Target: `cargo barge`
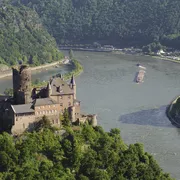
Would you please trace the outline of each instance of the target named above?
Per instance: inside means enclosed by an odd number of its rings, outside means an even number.
[[[143,70],[139,70],[138,74],[137,72],[136,83],[140,83],[144,82],[143,79],[144,79],[145,71]]]

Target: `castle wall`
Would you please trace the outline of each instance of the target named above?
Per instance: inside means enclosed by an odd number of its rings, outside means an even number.
[[[80,110],[80,105],[75,105],[75,118],[76,120],[80,118],[81,117]]]
[[[59,114],[48,114],[46,115],[50,122],[52,126],[56,126],[59,127],[61,126],[60,118]],[[36,116],[36,121],[37,121],[41,120],[44,115],[40,116]]]
[[[62,110],[64,110],[66,108],[67,109],[72,106],[73,106],[73,104],[74,100],[73,95],[63,95],[61,96],[51,96],[51,98],[59,103]]]
[[[60,113],[61,109],[59,104],[52,104],[54,105],[49,105],[35,106],[35,113],[37,117],[41,117],[41,116],[45,115],[49,116],[48,115],[56,114],[55,115]]]
[[[31,69],[29,67],[25,66],[21,66],[18,70],[18,68],[14,68],[12,69],[13,73],[13,93],[15,104],[26,104],[31,102]]]
[[[35,114],[23,114],[21,115],[14,115],[14,125],[13,125],[11,130],[12,134],[19,134],[23,133],[26,129],[32,129],[34,126],[33,125],[36,120],[35,118]]]

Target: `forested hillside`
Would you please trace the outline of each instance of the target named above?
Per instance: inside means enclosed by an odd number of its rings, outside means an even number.
[[[59,60],[62,58],[62,54],[57,50],[56,42],[55,41],[44,28],[38,15],[36,12],[24,6],[20,5],[17,7],[9,4],[11,2],[5,2],[1,1],[0,4],[0,63],[9,65],[13,65],[23,61],[24,63],[28,63],[34,65],[38,65],[47,62],[51,62],[55,60]]]
[[[20,180],[24,179],[33,180],[111,180],[151,180],[155,179],[162,180],[172,180],[168,174],[163,172],[152,156],[144,151],[142,145],[140,144],[125,145],[121,138],[119,129],[113,129],[108,133],[104,132],[101,127],[93,127],[89,125],[85,125],[77,130],[73,131],[71,127],[67,127],[66,130],[59,133],[55,133],[52,128],[48,128],[47,122],[45,127],[40,129],[36,132],[30,133],[26,133],[18,138],[14,138],[6,133],[0,134],[0,179],[5,180]]]
[[[141,46],[146,45],[152,42],[160,42],[164,45],[176,48],[180,47],[180,0],[50,0],[38,0],[34,1],[30,0],[20,0],[21,3],[37,11],[40,16],[43,23],[51,34],[56,38],[57,42],[62,44],[67,43],[83,43],[98,41],[103,43],[116,44],[123,46],[130,45],[136,46],[137,45]]]

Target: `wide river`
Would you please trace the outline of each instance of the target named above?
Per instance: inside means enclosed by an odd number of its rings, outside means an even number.
[[[103,126],[105,130],[109,130],[112,128],[120,128],[122,137],[127,144],[139,142],[143,143],[145,147],[145,150],[152,154],[164,170],[170,173],[172,177],[180,180],[180,130],[171,125],[165,114],[166,107],[176,96],[180,94],[180,64],[170,62],[156,59],[150,57],[131,55],[124,55],[108,53],[76,52],[74,52],[75,57],[81,62],[84,68],[84,72],[76,79],[77,89],[77,96],[79,100],[81,100],[82,111],[88,113],[96,113],[98,116],[98,121],[99,125]],[[63,68],[53,68],[39,72],[33,72],[33,79],[38,77],[42,80],[47,80],[51,74],[52,75],[61,70],[62,72],[69,71],[68,67]],[[140,63],[147,68],[143,84],[135,84],[134,79],[135,75],[138,70],[137,63]],[[11,78],[7,78],[5,79],[0,79],[0,91],[2,92],[7,87],[11,87]]]

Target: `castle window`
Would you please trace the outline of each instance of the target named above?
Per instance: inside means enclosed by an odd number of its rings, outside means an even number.
[[[54,124],[54,120],[52,120],[53,125]]]
[[[68,98],[71,99],[71,96],[69,94]]]
[[[63,103],[60,103],[60,106],[63,106]]]
[[[58,124],[58,119],[56,119],[56,123]]]
[[[25,124],[23,122],[23,127],[25,130]]]

